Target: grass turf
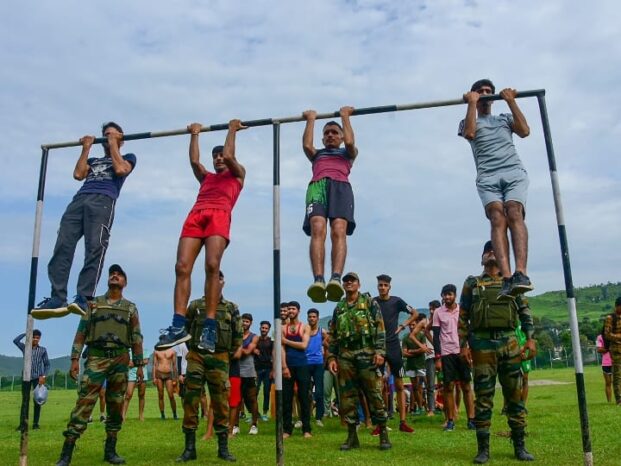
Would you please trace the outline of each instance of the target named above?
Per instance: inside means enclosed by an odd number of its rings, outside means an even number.
[[[462,408],[456,431],[449,433],[442,432],[442,416],[417,416],[407,418],[417,431],[413,434],[399,433],[397,419],[390,421],[392,449],[385,452],[377,450],[378,440],[362,427],[359,433],[362,448],[349,452],[340,452],[338,448],[346,436],[346,431],[335,418],[325,420],[325,428],[313,426],[313,438],[304,440],[297,429],[292,437],[284,441],[285,463],[291,465],[324,464],[352,465],[369,464],[407,464],[411,462],[428,465],[449,465],[470,464],[476,452],[475,433],[465,429],[466,418]],[[583,462],[581,436],[573,369],[553,369],[532,372],[529,405],[527,448],[535,455],[538,465],[577,465]],[[130,465],[171,465],[184,448],[180,421],[160,420],[155,389],[149,386],[144,423],[137,420],[137,393],[134,394],[128,420],[119,435],[118,451]],[[591,366],[584,369],[594,460],[597,465],[621,465],[621,408],[605,402],[601,368]],[[49,400],[42,410],[40,430],[30,431],[28,463],[33,466],[56,464],[64,438],[61,434],[76,398],[74,390],[55,390],[50,393]],[[230,448],[240,465],[275,464],[274,421],[260,422],[258,436],[247,436],[249,425],[241,421],[242,433],[230,441]],[[17,425],[20,400],[19,392],[0,392],[0,464],[18,464],[20,434],[14,430]],[[104,425],[95,420],[78,442],[72,466],[103,464]],[[506,419],[499,415],[502,399],[497,389],[492,428],[490,465],[520,464],[514,457],[510,440],[496,434],[508,431]],[[216,439],[198,442],[198,463],[225,463],[216,458]],[[535,385],[545,380],[567,383],[558,385]],[[199,437],[204,433],[204,425],[200,424]],[[171,410],[166,399],[167,413]],[[182,404],[178,401],[179,413]],[[98,419],[98,405],[95,414]]]

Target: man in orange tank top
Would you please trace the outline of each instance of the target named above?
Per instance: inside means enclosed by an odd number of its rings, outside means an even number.
[[[163,331],[158,342],[155,346],[156,350],[169,348],[189,340],[191,336],[185,331],[186,311],[191,291],[191,273],[197,257],[204,246],[206,277],[204,294],[206,298],[206,316],[203,333],[198,344],[199,348],[214,352],[216,341],[216,308],[220,295],[218,282],[221,260],[225,249],[228,245],[232,210],[243,187],[246,172],[244,167],[235,158],[235,141],[237,131],[245,129],[240,120],[234,119],[229,122],[228,131],[224,146],[217,146],[212,149],[213,164],[215,173],[209,171],[200,163],[199,136],[203,126],[198,123],[192,123],[187,127],[191,137],[189,149],[190,164],[194,174],[201,185],[197,199],[183,226],[177,249],[177,260],[175,268],[176,277],[174,293],[174,312],[172,325]]]

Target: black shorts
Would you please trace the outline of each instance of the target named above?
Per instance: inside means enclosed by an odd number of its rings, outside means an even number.
[[[461,358],[459,354],[452,354],[441,357],[442,365],[443,379],[445,384],[456,381],[465,382],[471,382],[471,371],[466,362]]]
[[[385,366],[387,363],[390,368],[390,373],[395,377],[403,378],[404,376],[403,362],[402,357],[400,353],[392,352],[387,352],[385,358]]]
[[[303,227],[304,231],[309,237],[311,233],[310,222],[310,218],[314,216],[321,216],[330,220],[338,218],[344,219],[348,222],[346,233],[348,235],[352,235],[356,225],[354,218],[354,197],[352,188],[350,184],[346,182],[336,181],[329,178],[323,178],[320,180],[309,183],[306,194],[306,209]]]
[[[602,370],[604,374],[611,375],[612,373],[612,366],[602,366]]]

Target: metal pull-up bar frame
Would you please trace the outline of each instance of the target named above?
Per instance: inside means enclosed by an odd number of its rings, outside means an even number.
[[[457,99],[397,105],[378,106],[362,108],[356,108],[352,114],[354,116],[387,113],[401,111],[460,105],[466,103],[463,99]],[[173,130],[136,133],[124,135],[122,140],[126,141],[165,137],[190,134],[186,128]],[[256,127],[272,125],[277,123],[282,124],[306,121],[300,113],[299,115],[279,118],[270,118],[242,121],[243,125],[249,127]],[[71,141],[62,143],[44,144],[40,147],[43,149],[55,149],[59,148],[80,146],[82,144],[78,141]],[[535,97],[541,95],[545,95],[545,89],[518,92],[516,98]],[[208,132],[219,131],[228,129],[228,123],[223,123],[203,127],[200,132]],[[316,119],[323,119],[336,118],[340,116],[339,111],[317,114]],[[480,101],[491,100],[503,100],[499,95],[487,95],[480,97]],[[106,142],[106,138],[95,138],[94,144]]]
[[[581,354],[575,296],[570,264],[567,237],[555,158],[545,100],[545,89],[518,92],[516,98],[536,97],[539,105],[553,193],[562,259],[575,370],[575,376],[581,427],[584,466],[591,466],[593,462],[586,398],[583,363]],[[80,141],[43,144],[37,198],[30,277],[22,391],[22,432],[20,448],[20,465],[25,466],[27,462],[28,438],[28,409],[30,394],[31,347],[33,320],[29,311],[34,307],[45,183],[49,150],[61,148],[80,146]],[[295,116],[242,121],[246,127],[273,126],[273,253],[274,281],[273,290],[275,341],[276,348],[281,346],[281,324],[279,312],[280,294],[280,124],[305,121],[304,117],[300,114]],[[465,104],[464,98],[399,105],[378,106],[354,109],[353,116],[461,105]],[[276,431],[276,458],[278,466],[284,464],[282,433],[282,377],[279,350],[275,358],[275,381],[277,410]],[[137,140],[190,134],[186,128],[176,130],[127,134],[122,138],[126,141]],[[201,132],[219,131],[228,129],[228,123],[202,127]],[[336,118],[340,116],[339,110],[334,112],[317,114],[316,119]],[[502,99],[499,94],[479,97],[481,101],[489,100],[493,101]],[[106,138],[96,138],[94,144],[104,143]]]

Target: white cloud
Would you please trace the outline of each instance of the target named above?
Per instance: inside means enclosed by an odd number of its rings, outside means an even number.
[[[84,134],[96,134],[102,122],[114,118],[129,132],[182,128],[190,122],[223,123],[234,117],[249,119],[297,115],[307,108],[331,112],[346,104],[361,107],[459,98],[474,80],[488,75],[499,86],[525,90],[545,87],[576,285],[619,279],[611,251],[617,250],[619,223],[619,176],[618,137],[621,127],[618,59],[621,39],[613,0],[567,7],[565,2],[452,1],[422,2],[356,1],[276,2],[265,0],[238,5],[227,1],[185,2],[76,2],[2,5],[0,101],[2,105],[0,149],[4,169],[0,175],[1,221],[0,269],[8,307],[17,315],[25,311],[41,143],[76,140]],[[468,145],[455,135],[464,107],[450,107],[355,118],[353,123],[361,155],[351,174],[356,196],[358,229],[349,242],[348,268],[360,271],[365,287],[372,288],[375,274],[386,271],[395,277],[394,292],[422,307],[448,282],[460,283],[466,275],[478,271],[481,245],[489,231],[474,186],[474,166]],[[184,217],[194,201],[198,186],[187,164],[187,136],[126,143],[125,150],[138,154],[138,166],[122,190],[107,263],[122,262],[130,275],[129,296],[140,304],[148,343],[154,343],[157,328],[167,325],[171,310],[176,242]],[[248,170],[248,179],[234,215],[233,241],[224,258],[228,296],[261,318],[270,316],[272,304],[272,130],[268,127],[250,129],[238,135],[238,157]],[[530,270],[539,291],[564,287],[547,161],[536,100],[519,101],[533,130],[530,137],[515,144],[531,176],[527,219],[530,232]],[[282,298],[303,301],[310,276],[307,254],[308,241],[301,231],[304,192],[311,168],[301,152],[302,123],[281,127],[282,259]],[[78,148],[50,151],[37,297],[47,294],[45,267],[51,253],[60,216],[79,184],[70,177],[79,152]],[[62,328],[75,322],[43,322],[46,343],[54,355],[66,353],[71,336]],[[222,132],[200,136],[204,155],[225,136]],[[202,264],[199,258],[194,279],[194,292],[201,290]],[[15,318],[8,329],[16,335],[24,325]],[[79,245],[70,287],[79,269],[81,249]],[[495,112],[506,111],[505,103],[496,102]],[[5,343],[0,352],[14,351]]]

